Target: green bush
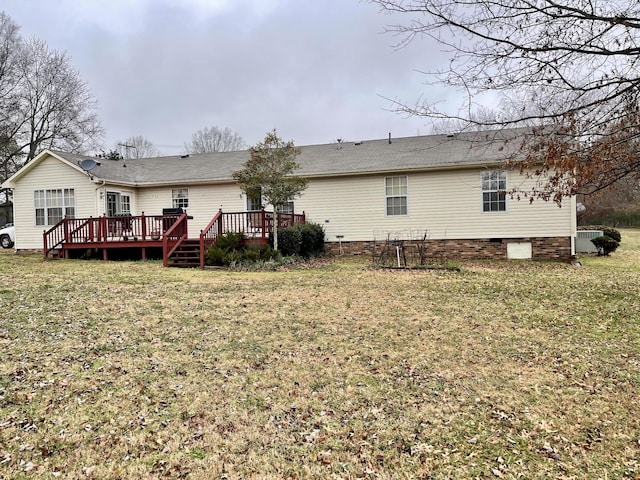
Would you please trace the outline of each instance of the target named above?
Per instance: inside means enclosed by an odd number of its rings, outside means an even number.
[[[620,231],[612,227],[607,226],[603,225],[588,225],[584,226],[580,226],[578,230],[600,230],[603,232],[603,236],[609,237],[619,243],[621,242],[621,235]]]
[[[227,232],[222,235],[217,237],[215,245],[224,251],[238,250],[242,250],[243,247],[244,237],[243,233]]]
[[[618,248],[620,242],[615,239],[606,235],[602,235],[591,240],[598,250],[598,254],[607,256]]]
[[[324,231],[321,225],[310,223],[299,224],[278,230],[279,248],[283,256],[297,256],[309,258],[321,255],[324,251]],[[271,245],[273,245],[273,240],[270,236]]]
[[[299,254],[303,257],[308,258],[319,256],[324,252],[324,230],[319,224],[307,223],[296,226],[299,228],[302,235],[302,241]]]
[[[205,260],[205,264],[213,266],[220,266],[224,265],[223,259],[225,252],[220,248],[214,245],[208,249],[207,254]]]
[[[238,264],[244,259],[244,255],[242,251],[233,249],[224,253],[223,259],[222,260],[224,265],[228,266]]]
[[[294,256],[299,255],[302,243],[302,234],[300,230],[297,226],[293,226],[278,230],[278,246],[280,251],[283,256]]]
[[[245,246],[243,260],[254,262],[261,261],[259,260],[266,261],[271,259],[274,257],[274,253],[272,249],[269,245],[261,244],[250,244]]]

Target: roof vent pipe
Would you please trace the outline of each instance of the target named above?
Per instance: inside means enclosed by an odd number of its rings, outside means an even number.
[[[391,132],[389,132],[389,135],[388,144],[392,144],[391,136]]]

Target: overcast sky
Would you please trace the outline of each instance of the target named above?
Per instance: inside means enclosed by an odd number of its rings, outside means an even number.
[[[105,150],[128,137],[140,134],[155,144],[163,154],[181,154],[192,133],[207,126],[229,127],[240,134],[250,146],[261,140],[269,130],[276,127],[280,136],[301,145],[335,142],[338,137],[350,141],[384,138],[390,133],[395,137],[430,134],[431,126],[425,119],[404,117],[389,111],[392,105],[386,98],[396,98],[412,103],[422,98],[430,103],[445,100],[445,90],[426,85],[422,71],[447,62],[448,55],[439,51],[438,45],[425,39],[400,50],[392,48],[397,39],[383,31],[394,19],[379,12],[376,6],[361,0],[0,0],[0,8],[20,26],[23,37],[35,36],[47,42],[51,47],[68,52],[72,63],[100,103],[99,114],[105,129]]]

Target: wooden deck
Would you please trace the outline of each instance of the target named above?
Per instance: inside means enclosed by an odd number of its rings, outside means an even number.
[[[148,259],[151,252],[155,258],[161,255],[165,266],[198,266],[203,269],[207,249],[214,243],[217,237],[227,232],[242,232],[247,242],[256,243],[267,243],[274,224],[274,213],[265,211],[223,213],[221,209],[197,238],[188,238],[188,217],[187,213],[179,214],[147,216],[143,212],[140,216],[125,215],[112,217],[66,218],[50,229],[43,233],[44,258],[70,258],[83,256],[88,253],[106,260],[119,257],[124,252],[135,252],[139,259]],[[304,214],[279,214],[279,224],[280,228],[299,223],[304,223],[306,218]]]

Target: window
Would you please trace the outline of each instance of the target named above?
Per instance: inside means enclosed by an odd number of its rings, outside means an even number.
[[[48,190],[38,190],[34,191],[34,200],[35,220],[36,226],[54,225],[61,221],[64,217],[73,218],[75,215],[75,198],[74,189],[50,189]]]
[[[130,195],[126,194],[121,194],[120,201],[120,205],[121,213],[124,214],[131,214],[131,200]]]
[[[252,194],[247,194],[247,206],[246,204],[247,211],[259,211],[263,209],[262,204],[261,193],[258,189],[258,191]]]
[[[118,215],[122,215],[131,214],[131,198],[129,193],[114,192],[108,191],[106,197],[106,212],[107,216],[112,217]]]
[[[506,211],[506,200],[507,178],[506,171],[496,170],[482,173],[482,198],[483,212],[495,212]]]
[[[385,177],[386,212],[387,216],[407,215],[407,188],[408,180],[407,176],[396,176],[392,177]]]
[[[181,208],[185,209],[188,208],[189,204],[188,192],[188,188],[177,188],[172,190],[172,208]]]
[[[294,213],[294,203],[293,199],[290,199],[279,207],[278,211],[281,213],[286,214],[290,214]]]

